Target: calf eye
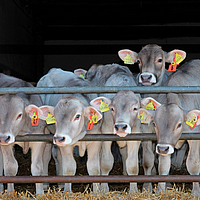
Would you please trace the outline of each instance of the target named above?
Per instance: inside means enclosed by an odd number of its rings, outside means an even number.
[[[77,114],[74,120],[79,120],[81,115],[79,114]]]
[[[137,60],[136,63],[140,64],[141,63],[140,60]]]
[[[182,125],[182,123],[179,123],[177,127],[177,129],[181,127]]]
[[[114,108],[112,107],[109,109],[113,112],[114,112]]]
[[[133,111],[137,111],[137,108],[133,108]]]
[[[20,119],[22,117],[22,113],[21,113],[17,116],[16,120]]]
[[[159,58],[157,62],[161,63],[162,62],[162,58],[160,58],[160,60]]]

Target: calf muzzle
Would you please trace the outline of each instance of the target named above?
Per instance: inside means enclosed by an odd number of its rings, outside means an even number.
[[[167,145],[163,144],[157,144],[156,149],[156,153],[163,155],[168,155],[174,153],[174,147],[173,149],[172,145],[166,144]]]
[[[8,144],[11,138],[10,136],[0,136],[0,144],[4,145]]]
[[[67,135],[63,135],[59,136],[54,136],[53,139],[53,143],[57,145],[61,146],[69,144],[71,144],[72,140],[71,137],[70,137]]]

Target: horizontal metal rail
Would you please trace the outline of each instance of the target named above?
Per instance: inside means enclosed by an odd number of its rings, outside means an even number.
[[[84,175],[86,176],[30,176],[1,176],[0,179],[0,183],[94,183],[94,182],[99,183],[108,182],[106,183],[111,183],[118,182],[116,183],[137,182],[199,182],[200,180],[200,175],[138,175],[130,176],[120,175],[100,176],[88,176]]]
[[[190,86],[170,87],[163,87],[156,86],[158,87],[153,86],[149,87],[139,86],[106,86],[102,87],[68,87],[48,88],[28,87],[21,87],[17,88],[13,87],[5,88],[0,88],[0,95],[7,94],[15,94],[23,92],[23,93],[30,94],[59,94],[84,93],[116,93],[122,90],[131,90],[136,93],[187,93],[200,93],[200,86]]]
[[[80,141],[129,141],[133,140],[142,141],[150,141],[148,140],[156,141],[156,134],[150,133],[141,133],[143,134],[137,133],[139,134],[129,134],[125,137],[120,137],[116,135],[112,134],[88,134],[83,137]],[[52,142],[53,140],[53,134],[28,134],[30,135],[18,136],[16,138],[16,142],[33,141],[37,141]],[[200,133],[182,133],[180,140],[200,140]]]

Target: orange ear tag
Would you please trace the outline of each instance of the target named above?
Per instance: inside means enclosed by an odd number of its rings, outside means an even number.
[[[34,114],[33,114],[31,122],[32,120],[32,126],[38,126],[39,120],[39,118],[37,114],[37,111],[33,111]]]
[[[92,130],[93,126],[92,114],[91,116],[90,114],[90,120],[87,125],[87,130]]]
[[[173,61],[169,66],[168,72],[169,71],[176,71],[177,64],[178,66],[183,60],[182,56],[180,54],[176,53],[175,54],[175,59],[174,57]]]
[[[169,66],[168,72],[169,71],[174,71],[175,73],[177,65],[175,61],[175,57],[173,60],[173,61]]]

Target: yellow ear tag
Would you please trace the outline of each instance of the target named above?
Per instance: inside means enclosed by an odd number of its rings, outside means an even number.
[[[182,56],[180,54],[176,53],[175,54],[175,61],[177,65],[180,64],[183,60]]]
[[[80,76],[81,77],[84,79],[85,79],[85,75],[84,77],[83,73],[81,73]]]
[[[97,115],[95,111],[93,111],[92,120],[94,124],[98,122],[98,118]]]
[[[53,115],[52,116],[50,112],[48,112],[48,115],[46,119],[46,123],[48,124],[52,124],[56,123],[56,121]]]
[[[149,110],[156,110],[156,108],[153,104],[153,101],[150,100],[148,104],[146,105],[146,109]]]
[[[143,113],[138,116],[138,120],[139,118],[140,120],[144,119],[144,110]],[[144,123],[142,120],[141,123]]]
[[[199,118],[199,116],[197,116],[197,119],[194,115],[190,120],[191,121],[186,121],[186,123],[192,130],[196,125],[197,121]]]
[[[124,59],[124,64],[133,64],[133,60],[131,56],[130,57],[130,53],[128,53]]]
[[[109,108],[106,103],[105,104],[103,100],[101,100],[101,103],[99,107],[101,112],[103,113],[104,112],[109,111]]]

